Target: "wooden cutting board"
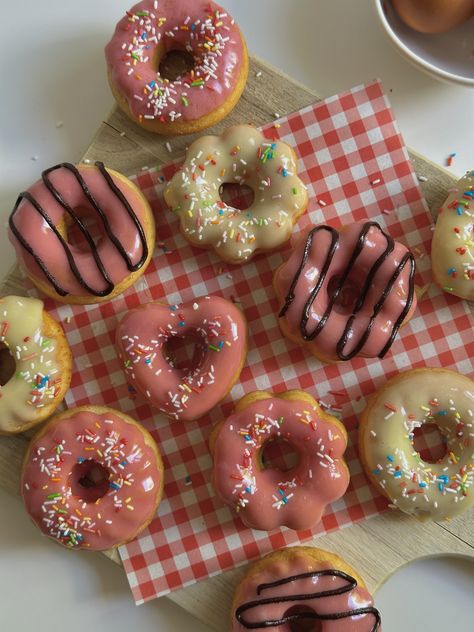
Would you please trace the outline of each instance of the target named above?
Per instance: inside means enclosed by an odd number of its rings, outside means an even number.
[[[370,588],[374,589],[397,568],[415,558],[443,553],[453,553],[474,557],[474,511],[448,522],[442,523],[421,523],[398,512],[387,513],[316,539],[313,544],[334,551],[341,555],[363,575]],[[147,133],[133,123],[115,107],[99,128],[83,158],[90,161],[101,160],[108,166],[128,175],[136,173],[142,169],[168,162],[183,155],[186,147],[195,137],[167,138]],[[217,133],[230,124],[248,122],[261,125],[275,118],[275,114],[284,115],[319,100],[316,94],[260,60],[252,57],[248,84],[239,104],[226,120],[210,129],[208,133]],[[219,632],[228,628],[227,623],[232,594],[243,569],[238,569],[174,592],[167,597]],[[457,180],[448,172],[411,150],[410,155],[418,175],[428,179],[420,184],[433,215],[446,197],[446,190]],[[14,437],[0,437],[0,486],[13,494],[18,494],[20,467],[28,436],[23,435]],[[22,277],[15,266],[0,286],[0,294],[24,294]],[[105,554],[120,565],[120,561],[116,551]]]

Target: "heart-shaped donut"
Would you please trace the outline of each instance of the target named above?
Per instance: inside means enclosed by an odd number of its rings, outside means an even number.
[[[169,305],[157,302],[150,302],[128,312],[119,324],[116,335],[118,353],[130,382],[151,404],[173,419],[187,421],[202,417],[224,398],[239,377],[247,353],[247,328],[244,314],[231,302],[218,296],[206,296],[191,303],[179,305]],[[194,346],[191,357],[179,358],[190,346]]]

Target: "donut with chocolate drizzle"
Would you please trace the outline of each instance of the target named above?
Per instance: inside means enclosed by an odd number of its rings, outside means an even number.
[[[350,632],[381,632],[381,617],[363,581],[345,561],[332,553],[311,547],[296,546],[272,552],[251,565],[237,589],[232,606],[232,631],[237,632],[247,630],[269,629],[308,632],[313,631]]]
[[[40,180],[28,190],[20,193],[9,218],[10,237],[15,246],[20,259],[31,274],[33,282],[37,278],[45,279],[58,298],[70,295],[87,295],[101,299],[116,295],[115,289],[127,275],[141,271],[150,255],[150,231],[145,229],[145,223],[151,215],[149,207],[141,194],[132,183],[116,172],[107,170],[102,162],[97,161],[94,166],[82,165],[78,167],[66,162],[58,164],[43,171]],[[97,245],[81,214],[85,210],[92,213],[102,234]],[[69,243],[66,234],[68,229],[76,230],[83,243],[80,248]],[[151,217],[152,233],[154,238],[154,225]]]
[[[277,270],[274,283],[279,298],[283,303],[279,313],[280,323],[285,334],[290,338],[308,345],[314,355],[329,362],[349,360],[358,355],[383,358],[391,347],[402,324],[406,322],[416,305],[414,286],[415,262],[413,255],[406,247],[395,241],[374,221],[357,222],[338,231],[327,225],[316,226],[297,242],[290,259]]]

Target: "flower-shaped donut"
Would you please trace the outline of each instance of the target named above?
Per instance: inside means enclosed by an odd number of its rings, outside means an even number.
[[[249,260],[256,252],[276,249],[289,239],[295,222],[306,209],[308,198],[306,188],[297,175],[297,160],[294,150],[282,141],[270,141],[257,129],[249,125],[236,125],[227,129],[219,136],[207,136],[199,138],[189,147],[182,169],[174,175],[165,192],[166,202],[179,217],[182,232],[186,239],[196,246],[213,249],[225,261],[238,264]],[[229,183],[250,187],[254,194],[254,201],[248,209],[242,211],[226,204],[221,198],[220,191],[222,186]]]
[[[213,429],[210,440],[210,450],[213,456],[213,484],[217,493],[225,503],[235,508],[243,522],[251,528],[269,531],[281,526],[297,530],[312,528],[320,521],[326,505],[342,497],[349,485],[349,471],[343,457],[347,444],[347,433],[343,424],[336,418],[323,411],[311,395],[299,390],[295,390],[277,394],[260,391],[249,393],[238,402],[233,414]],[[269,444],[274,441],[287,443],[295,451],[298,458],[296,464],[283,470],[273,466],[265,467],[264,451]]]
[[[326,362],[348,360],[358,355],[365,357],[383,357],[389,350],[400,327],[409,320],[416,306],[414,286],[415,260],[409,250],[386,234],[375,221],[353,223],[338,230],[322,224],[314,227],[298,239],[290,257],[277,271],[274,278],[274,285],[281,307],[279,314],[282,333],[293,341],[307,346],[313,355]]]

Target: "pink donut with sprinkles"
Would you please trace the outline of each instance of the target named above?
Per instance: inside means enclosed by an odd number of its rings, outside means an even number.
[[[119,324],[116,335],[117,350],[130,383],[154,406],[174,420],[189,421],[202,417],[226,396],[240,375],[247,352],[247,327],[245,317],[235,304],[218,296],[201,297],[190,304],[173,305],[151,302],[129,311]]]
[[[84,406],[68,410],[52,418],[32,440],[25,455],[21,483],[22,496],[26,509],[33,521],[43,533],[69,549],[105,550],[116,547],[135,538],[151,521],[155,514],[163,493],[163,464],[156,444],[150,434],[133,419],[116,410],[97,406]]]
[[[278,395],[260,391],[250,393],[239,401],[233,414],[213,430],[210,440],[210,449],[214,459],[213,472],[213,485],[218,495],[227,504],[234,508],[246,526],[257,529],[270,531],[282,526],[297,530],[313,528],[320,521],[326,505],[342,497],[349,484],[349,471],[343,457],[347,444],[347,431],[339,420],[323,411],[313,397],[300,390],[293,390]],[[297,462],[282,468],[265,458],[265,449],[273,442],[286,443],[296,452]]]
[[[229,14],[217,4],[209,0],[144,0],[131,8],[118,23],[114,34],[105,50],[109,83],[119,107],[135,122],[150,131],[162,134],[185,134],[197,132],[218,123],[233,109],[244,90],[248,74],[248,56],[245,41],[239,28]]]

